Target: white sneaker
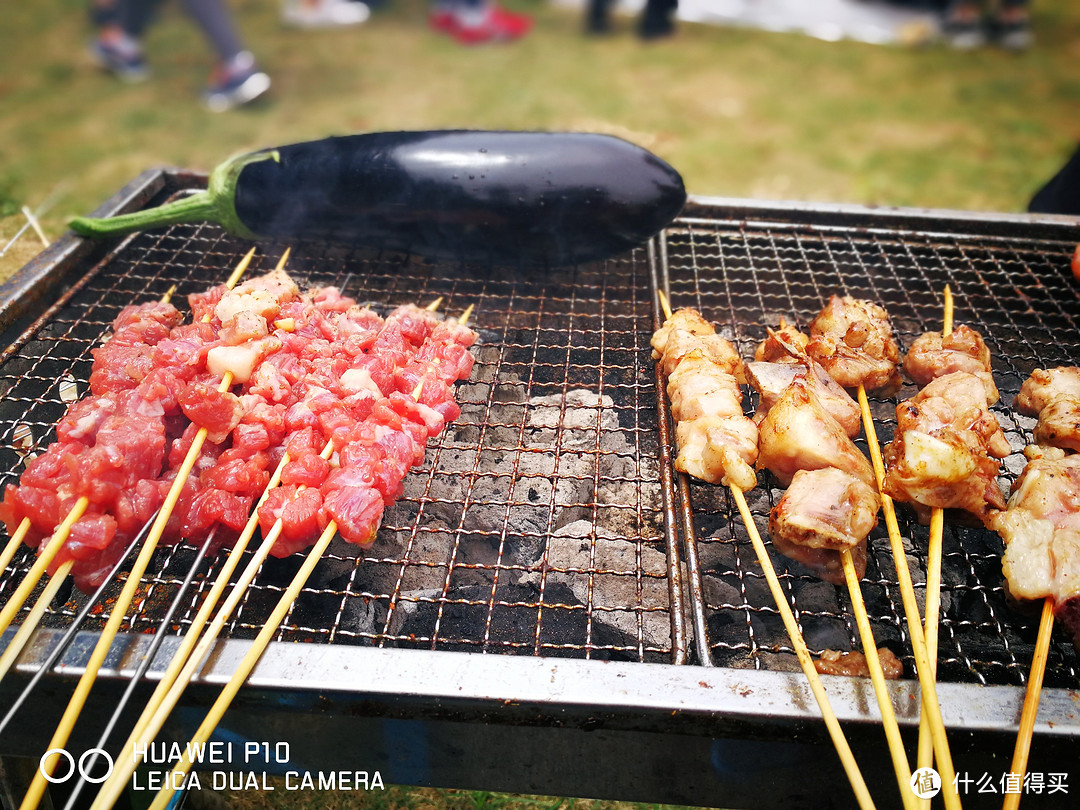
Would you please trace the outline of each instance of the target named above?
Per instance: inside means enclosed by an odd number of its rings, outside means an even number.
[[[319,28],[349,26],[364,23],[370,16],[370,8],[364,3],[351,0],[288,0],[283,9],[282,17],[284,23],[292,26],[306,28]]]

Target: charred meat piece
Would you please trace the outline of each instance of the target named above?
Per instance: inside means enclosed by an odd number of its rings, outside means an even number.
[[[794,363],[766,362],[753,362],[745,365],[746,379],[759,395],[759,405],[754,420],[759,424],[787,387],[798,377],[804,380],[822,405],[841,426],[849,437],[854,438],[861,434],[862,427],[860,410],[858,405],[839,384],[828,375],[820,364],[806,358],[807,366]]]
[[[1080,367],[1057,367],[1049,370],[1035,369],[1029,378],[1024,382],[1018,395],[1014,400],[1013,407],[1027,415],[1036,416],[1048,405],[1053,398],[1064,395],[1080,398]]]
[[[854,444],[840,425],[825,409],[807,381],[796,376],[792,383],[780,396],[759,427],[758,458],[757,462],[759,469],[766,468],[773,472],[782,485],[787,486],[797,471],[833,467],[851,474],[871,487],[876,487],[876,480],[870,463]]]
[[[849,473],[831,467],[822,469],[797,471],[784,495],[770,514],[769,532],[772,537],[781,536],[790,542],[804,547],[840,550],[853,548],[864,540],[877,523],[877,514],[881,505],[877,490]]]
[[[769,336],[756,347],[754,358],[755,362],[782,363],[801,363],[800,354],[804,352],[809,342],[810,337],[781,318],[777,330],[769,330]]]
[[[867,390],[884,392],[898,389],[900,382],[897,367],[900,361],[899,349],[893,337],[887,313],[881,306],[868,301],[834,295],[810,326],[810,340],[806,348],[807,354],[820,363],[842,387],[853,389],[862,384]]]
[[[914,397],[897,406],[898,425],[893,441],[886,446],[883,453],[886,469],[884,491],[892,497],[929,507],[964,509],[985,522],[989,509],[1003,509],[1004,499],[996,482],[1001,461],[1011,450],[997,421],[988,409],[992,379],[985,373],[954,372],[934,380]]]
[[[966,325],[959,325],[944,337],[941,332],[927,332],[913,342],[904,360],[903,367],[910,378],[920,386],[924,386],[936,378],[958,371],[975,372],[992,372],[989,350],[980,334]]]
[[[819,659],[815,660],[815,668],[820,674],[846,676],[869,677],[870,674],[865,655],[858,651],[846,652],[831,650],[825,650]],[[903,677],[903,665],[891,650],[887,648],[878,648],[877,652],[885,679],[890,680],[895,680]]]
[[[1040,411],[1037,424],[1034,430],[1034,438],[1037,444],[1080,452],[1080,396],[1059,395],[1055,397]]]

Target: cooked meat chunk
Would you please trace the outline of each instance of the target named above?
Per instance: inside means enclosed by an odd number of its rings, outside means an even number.
[[[753,466],[757,456],[757,427],[743,412],[739,378],[742,373],[742,363],[733,346],[715,332],[714,328],[694,310],[685,308],[676,311],[652,337],[654,353],[668,377],[667,389],[676,423],[676,437],[679,451],[675,461],[676,469],[710,483],[734,485],[746,490],[757,486]]]
[[[654,350],[654,359],[658,359],[667,352],[667,343],[670,337],[677,331],[684,331],[698,336],[715,334],[715,328],[696,310],[692,308],[681,308],[673,313],[653,336],[651,340],[651,345]]]
[[[754,420],[759,424],[784,391],[798,375],[805,380],[823,407],[841,426],[849,437],[856,438],[862,431],[861,413],[858,405],[839,384],[829,376],[819,364],[807,358],[810,367],[793,363],[757,362],[745,364],[746,379],[759,395],[759,405]]]
[[[849,549],[864,541],[876,524],[881,503],[877,490],[853,475],[835,468],[825,468],[813,470],[798,470],[785,494],[770,514],[769,532],[774,539],[779,536],[792,543],[811,548]]]
[[[1029,461],[1015,485],[1006,511],[992,514],[989,525],[1001,535],[1006,544],[1002,565],[1009,593],[1016,599],[1025,600],[1053,599],[1057,616],[1065,622],[1074,636],[1074,643],[1080,642],[1080,542],[1080,455],[1049,455]]]
[[[743,416],[742,396],[735,377],[702,354],[695,352],[684,358],[668,379],[667,388],[672,407],[672,414],[676,421],[689,421],[709,414],[726,417]]]
[[[1034,438],[1037,444],[1045,445],[1080,452],[1080,396],[1059,395],[1055,397],[1040,411],[1037,424],[1034,430]]]
[[[743,377],[743,364],[734,347],[729,341],[717,334],[695,334],[687,330],[676,329],[669,334],[665,344],[665,350],[660,361],[665,374],[672,375],[683,360],[694,355],[705,358],[720,369],[734,377],[741,382]]]
[[[1064,395],[1080,397],[1080,367],[1057,367],[1049,370],[1035,369],[1023,385],[1013,404],[1014,408],[1025,414],[1033,416],[1038,415],[1054,397]]]
[[[679,451],[674,463],[676,469],[707,482],[738,486],[745,491],[754,488],[757,482],[753,466],[757,456],[757,428],[750,419],[744,416],[732,417],[705,416],[686,422],[678,422],[676,426],[676,437]]]
[[[899,349],[894,339],[886,311],[877,304],[847,296],[842,298],[834,295],[810,326],[810,340],[806,348],[807,354],[819,362],[842,387],[853,389],[862,384],[869,391],[883,391],[898,388],[900,382],[897,367],[900,361]]]
[[[844,652],[832,650],[825,650],[819,659],[815,660],[815,668],[820,674],[869,677],[870,674],[865,655],[858,651]],[[878,648],[877,652],[884,676],[887,680],[894,680],[903,677],[903,665],[891,650],[887,648]]]
[[[993,382],[986,373],[955,372],[933,381],[914,397],[897,406],[898,425],[893,441],[886,446],[883,454],[886,467],[884,491],[892,497],[929,507],[963,509],[985,521],[989,508],[1003,509],[1004,499],[996,482],[1001,461],[1011,450],[997,421],[988,410],[988,388]]]
[[[754,360],[758,362],[781,363],[801,362],[799,355],[804,352],[809,341],[809,337],[781,317],[779,327],[775,330],[769,330],[768,337],[756,347]],[[793,354],[792,349],[797,350]]]
[[[991,372],[991,359],[989,350],[980,334],[966,325],[959,325],[948,335],[943,336],[941,332],[929,332],[922,335],[913,342],[904,360],[903,366],[909,377],[921,387],[937,378],[956,371],[977,372]]]
[[[785,487],[798,470],[810,470],[834,467],[852,474],[871,487],[876,487],[876,480],[870,463],[854,444],[840,425],[825,409],[807,381],[797,377],[780,396],[759,426],[759,442],[758,469],[768,468]]]

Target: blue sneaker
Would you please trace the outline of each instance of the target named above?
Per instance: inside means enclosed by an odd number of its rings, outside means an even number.
[[[91,56],[100,68],[111,73],[122,81],[130,83],[140,82],[148,78],[149,72],[140,47],[137,41],[126,36],[120,39],[106,41],[99,38],[92,43],[90,50]]]
[[[271,82],[267,74],[257,69],[253,55],[249,52],[243,51],[220,69],[215,72],[203,96],[204,105],[213,112],[223,112],[248,103],[263,95],[270,88]]]

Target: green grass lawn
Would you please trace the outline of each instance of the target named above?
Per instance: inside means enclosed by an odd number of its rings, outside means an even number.
[[[68,216],[89,211],[147,167],[174,166],[207,170],[236,151],[345,132],[446,127],[594,130],[618,134],[657,152],[681,171],[692,194],[999,211],[1022,211],[1032,192],[1062,163],[1080,136],[1080,6],[1063,3],[1035,3],[1037,46],[1022,56],[991,49],[963,54],[940,47],[905,49],[687,24],[671,40],[645,45],[632,35],[632,19],[620,19],[617,34],[600,39],[583,37],[580,13],[533,0],[506,0],[538,17],[534,34],[513,45],[465,48],[426,29],[426,0],[395,0],[363,26],[347,30],[306,32],[281,27],[277,2],[238,0],[232,3],[243,38],[275,80],[270,99],[254,108],[217,115],[202,110],[197,99],[210,66],[209,49],[177,3],[166,3],[146,42],[154,77],[141,85],[126,86],[94,70],[84,50],[90,35],[83,0],[44,0],[10,5],[0,35],[0,245],[24,223],[18,207],[51,204],[43,217],[46,233],[56,236]],[[23,238],[2,262],[0,275],[10,272],[41,248],[36,239]]]

